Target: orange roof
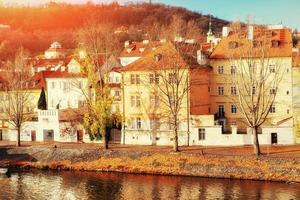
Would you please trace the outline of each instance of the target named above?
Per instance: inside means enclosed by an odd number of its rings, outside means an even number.
[[[254,35],[253,44],[262,45],[266,50],[268,57],[292,57],[292,35],[291,30],[286,28],[282,29],[268,29],[264,27],[259,27],[255,26],[254,29]],[[245,57],[246,52],[250,50],[250,43],[252,41],[247,39],[247,30],[242,30],[240,35],[236,32],[231,32],[227,37],[223,37],[220,42],[215,48],[211,54],[209,58],[215,59],[238,58]],[[259,57],[261,54],[262,48],[253,48],[253,57]],[[272,47],[273,42],[279,45],[276,47]]]
[[[79,73],[72,73],[65,71],[42,71],[44,72],[40,72],[38,73],[43,73],[43,76],[46,78],[65,78],[86,77],[83,74]]]
[[[120,57],[141,57],[148,54],[149,53],[154,49],[162,45],[162,43],[158,41],[152,41],[147,44],[145,44],[142,42],[134,42],[130,44],[128,45],[130,46],[125,47],[121,53],[120,52]]]
[[[188,64],[185,61],[178,51],[173,43],[169,42],[167,42],[160,46],[156,49],[148,53],[148,54],[123,68],[122,71],[138,71],[151,70],[164,69],[171,68],[173,64],[181,64],[178,66],[183,67],[187,67]]]
[[[66,66],[71,60],[72,59],[70,56],[65,58],[48,59],[42,59],[38,58],[40,59],[35,58],[31,59],[32,67],[35,68],[44,67],[55,66],[61,64]]]

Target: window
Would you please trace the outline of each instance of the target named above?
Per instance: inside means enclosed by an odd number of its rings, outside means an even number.
[[[135,84],[135,75],[131,74],[130,78],[131,82],[131,84]]]
[[[140,84],[140,76],[138,75],[136,75],[136,84]]]
[[[78,85],[79,89],[82,89],[82,82],[80,81],[79,80]]]
[[[120,96],[120,92],[117,90],[114,91],[114,96],[117,97],[119,97]]]
[[[236,73],[236,66],[231,66],[231,73],[232,75]]]
[[[279,41],[277,40],[273,40],[271,41],[272,45],[271,43],[272,48],[275,48],[279,46]]]
[[[55,83],[54,80],[51,84],[52,88],[55,88]]]
[[[218,111],[219,117],[223,117],[225,114],[225,109],[224,104],[223,106],[222,104],[218,106]]]
[[[137,74],[131,74],[130,79],[131,84],[140,84],[140,76]]]
[[[271,73],[275,73],[275,65],[269,65],[270,74]]]
[[[169,76],[169,83],[176,83],[176,74],[174,73],[169,73],[168,78]]]
[[[112,83],[113,81],[113,77],[111,76],[109,76],[109,83]]]
[[[276,109],[275,105],[271,105],[270,109],[270,113],[276,113]]]
[[[198,140],[205,140],[205,129],[203,128],[199,128],[198,131]]]
[[[150,106],[153,107],[159,107],[159,96],[153,95],[151,95],[150,98]]]
[[[222,66],[218,66],[218,74],[224,74],[224,67]]]
[[[237,95],[237,91],[235,86],[232,86],[231,89],[231,95]]]
[[[131,118],[131,128],[134,129],[136,128],[136,123],[135,118]]]
[[[289,73],[289,68],[287,68],[287,73]]]
[[[141,103],[140,100],[140,96],[131,96],[131,107],[140,107]]]
[[[153,83],[158,84],[159,84],[159,75],[157,74],[149,74],[149,80],[150,84],[155,84]]]
[[[262,41],[260,41],[254,40],[253,43],[253,47],[256,48],[263,46],[262,45]]]
[[[116,83],[120,83],[120,80],[118,76],[115,78]]]
[[[135,102],[135,96],[131,96],[131,107],[134,107],[136,103],[135,104],[136,100]]]
[[[140,117],[135,117],[137,118],[131,118],[131,128],[134,129],[141,129],[142,127],[142,122]]]
[[[276,89],[272,88],[271,90],[270,88],[270,95],[275,95],[276,93]]]
[[[252,88],[252,94],[255,95],[256,93],[256,87],[254,85]]]
[[[150,118],[150,128],[151,130],[156,129],[156,130],[159,129],[159,119],[155,118]]]
[[[67,90],[67,82],[63,82],[63,89],[66,90]]]
[[[237,109],[236,105],[231,105],[231,113],[237,113]]]
[[[222,86],[218,87],[218,95],[219,95],[223,96],[224,94],[224,88],[225,87]]]
[[[289,90],[287,90],[286,94],[289,95]]]
[[[136,119],[136,125],[137,129],[141,129],[142,128],[142,124],[141,119],[142,118],[138,117]]]
[[[238,42],[234,41],[230,41],[229,43],[229,47],[230,49],[234,49],[238,47]]]
[[[78,107],[83,107],[86,103],[86,101],[84,100],[78,100]]]

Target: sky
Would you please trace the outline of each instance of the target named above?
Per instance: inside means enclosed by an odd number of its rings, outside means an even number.
[[[300,15],[298,14],[300,10],[300,0],[152,0],[152,2],[164,3],[166,4],[184,7],[190,10],[199,12],[203,14],[210,14],[216,17],[223,19],[230,20],[228,21],[237,20],[246,21],[246,19],[250,19],[250,22],[264,24],[279,24],[281,23],[286,26],[300,30]],[[32,5],[41,4],[49,2],[49,0],[0,0],[6,4],[7,3],[11,4],[16,3],[21,4]],[[86,3],[88,0],[55,0],[59,2],[61,1],[71,3]],[[105,3],[113,0],[91,0],[95,3]],[[137,2],[142,0],[118,0],[121,4],[130,1]]]

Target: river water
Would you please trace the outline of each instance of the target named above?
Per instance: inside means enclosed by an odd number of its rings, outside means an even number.
[[[67,200],[80,199],[78,200],[93,199],[97,200],[122,199],[131,200],[140,199],[142,200],[153,199],[157,200],[162,199],[179,200],[190,199],[224,199],[228,200],[232,199],[253,200],[257,199],[276,200],[283,200],[300,199],[300,184],[292,184],[269,182],[247,181],[220,179],[213,179],[190,177],[160,176],[122,174],[118,173],[66,172],[53,172],[34,171],[30,172],[12,173],[10,177],[0,175],[0,199],[33,200],[58,200],[62,199]]]

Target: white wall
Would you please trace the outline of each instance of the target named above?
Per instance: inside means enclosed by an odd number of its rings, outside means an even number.
[[[120,57],[120,62],[122,66],[126,66],[132,63],[140,58],[141,57]]]
[[[87,87],[87,78],[46,78],[47,86],[47,91],[48,109],[56,109],[56,105],[59,104],[59,108],[61,109],[68,108],[77,108],[79,107],[78,102],[86,100],[86,99],[82,91],[83,90],[79,88],[79,82],[81,82],[81,85],[86,94],[88,94]]]

